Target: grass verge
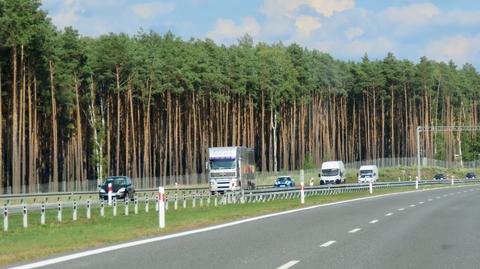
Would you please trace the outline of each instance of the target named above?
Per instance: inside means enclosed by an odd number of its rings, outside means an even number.
[[[155,211],[154,205],[150,204],[150,212],[146,214],[144,205],[139,206],[139,215],[133,215],[133,207],[130,203],[129,216],[124,216],[124,206],[117,207],[117,216],[113,217],[111,208],[105,208],[105,216],[101,218],[99,208],[92,208],[92,219],[86,219],[86,209],[81,207],[77,213],[79,218],[76,222],[72,222],[72,212],[69,208],[63,210],[63,222],[56,222],[57,210],[46,210],[46,225],[40,225],[40,212],[33,212],[29,214],[29,227],[25,229],[22,226],[22,215],[13,213],[9,217],[9,232],[2,232],[0,239],[0,266],[88,248],[103,246],[124,241],[163,235],[227,222],[265,214],[303,207],[297,199],[277,200],[264,203],[260,203],[237,205],[229,205],[213,207],[213,200],[208,208],[205,200],[204,207],[200,208],[197,200],[197,208],[191,208],[174,210],[171,203],[166,216],[167,228],[161,231],[158,227],[158,216]],[[355,193],[344,193],[335,195],[307,197],[306,202],[304,206],[308,206],[370,196],[369,192],[357,192]],[[403,187],[401,188],[375,190],[374,195],[388,193],[409,191],[415,189],[411,187]],[[422,189],[431,188],[422,185]]]

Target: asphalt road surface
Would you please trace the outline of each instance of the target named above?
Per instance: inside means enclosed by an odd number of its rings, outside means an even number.
[[[136,245],[47,265],[45,268],[239,268],[430,268],[480,268],[480,187],[476,185],[406,193],[359,200],[318,207],[286,214],[274,216],[212,230]]]

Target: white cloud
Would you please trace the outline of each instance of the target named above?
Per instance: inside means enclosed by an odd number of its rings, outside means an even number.
[[[426,24],[435,16],[440,14],[440,10],[434,5],[430,3],[424,3],[422,4],[414,4],[406,6],[400,7],[392,7],[385,10],[384,13],[387,20],[399,26],[417,27],[422,26]]]
[[[318,18],[311,16],[302,15],[297,17],[295,23],[297,30],[297,35],[301,38],[305,38],[309,37],[312,32],[320,28],[321,24]]]
[[[425,51],[425,55],[430,58],[441,61],[447,61],[452,60],[458,64],[461,64],[474,61],[480,57],[480,34],[472,37],[466,37],[462,35],[456,35],[458,36],[448,37],[430,42],[426,47]]]
[[[143,19],[148,19],[153,18],[157,16],[161,16],[170,13],[175,9],[175,5],[171,3],[152,2],[150,3],[145,3],[139,4],[132,6],[132,9],[133,13]]]
[[[228,19],[219,19],[216,24],[215,29],[207,33],[207,37],[221,43],[225,42],[232,41],[232,39],[237,39],[246,34],[248,34],[253,37],[257,37],[260,31],[260,26],[256,20],[252,17],[247,17],[242,18],[242,22],[238,25],[232,20]]]
[[[352,40],[363,35],[365,31],[364,30],[363,28],[357,27],[351,27],[346,30],[345,34],[348,40]]]
[[[264,14],[270,17],[280,17],[295,18],[297,10],[301,7],[305,6],[312,9],[319,14],[329,17],[333,15],[335,11],[336,12],[342,12],[346,10],[354,8],[355,4],[355,0],[265,0],[261,9]]]

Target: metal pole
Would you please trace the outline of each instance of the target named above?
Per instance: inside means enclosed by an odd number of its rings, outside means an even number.
[[[421,166],[420,155],[420,132],[422,127],[418,126],[417,129],[416,135],[417,149],[417,175],[419,180],[421,177],[421,171],[420,164]]]

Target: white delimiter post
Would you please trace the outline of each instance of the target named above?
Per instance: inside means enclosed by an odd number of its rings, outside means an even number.
[[[371,195],[373,192],[373,184],[371,180],[369,183],[369,191]]]
[[[4,216],[4,232],[7,232],[8,230],[8,208],[6,203],[4,206],[3,214]]]
[[[165,228],[165,191],[164,187],[159,187],[159,226],[161,229]]]
[[[113,193],[112,187],[112,183],[109,183],[108,186],[108,205],[111,206],[112,204],[112,191]]]
[[[454,185],[454,177],[452,174],[451,179],[451,185]]]
[[[304,170],[302,170],[304,169],[300,170],[300,178],[301,190],[300,188],[301,196],[301,204],[304,204],[305,202],[304,184]]]
[[[419,183],[419,179],[417,175],[416,178],[416,180],[415,189],[418,190]]]

